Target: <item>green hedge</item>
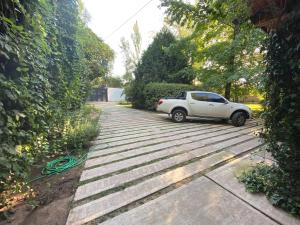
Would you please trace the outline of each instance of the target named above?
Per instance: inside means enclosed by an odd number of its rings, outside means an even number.
[[[150,83],[145,86],[145,87],[143,91],[143,95],[145,100],[144,104],[144,108],[150,110],[154,110],[156,105],[156,104],[160,98],[167,97],[176,96],[179,92],[184,91],[200,90],[200,87],[185,84],[169,83]]]

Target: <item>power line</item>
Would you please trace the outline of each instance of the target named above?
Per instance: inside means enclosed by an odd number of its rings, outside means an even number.
[[[113,35],[127,23],[133,18],[148,5],[154,0],[150,0],[131,16],[124,22],[118,27],[108,35],[105,39],[106,40],[112,36]]]

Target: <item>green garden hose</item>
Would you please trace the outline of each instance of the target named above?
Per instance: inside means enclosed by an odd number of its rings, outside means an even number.
[[[82,158],[78,159],[74,156],[65,156],[54,160],[47,163],[46,167],[42,169],[42,175],[48,175],[48,176],[60,173],[66,170],[74,167],[81,164],[81,163],[85,161],[86,160]]]
[[[42,176],[37,177],[33,179],[28,182],[29,183],[42,178],[60,173],[66,170],[70,169],[79,165],[85,162],[87,154],[86,154],[80,158],[70,155],[68,156],[64,156],[54,160],[48,162],[41,172]]]

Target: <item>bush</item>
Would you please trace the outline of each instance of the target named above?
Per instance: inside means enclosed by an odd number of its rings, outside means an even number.
[[[49,134],[47,138],[49,141],[49,146],[51,149],[49,153],[57,155],[72,151],[76,151],[75,154],[80,151],[87,147],[90,140],[97,136],[99,127],[97,126],[99,115],[99,110],[91,106],[84,106],[79,110],[67,112],[58,112],[54,115],[50,125]],[[45,153],[45,150],[42,152]]]
[[[154,110],[156,105],[156,104],[160,98],[167,97],[176,96],[179,92],[184,91],[199,90],[200,87],[185,84],[169,83],[150,83],[145,86],[145,87],[143,91],[144,101],[144,108],[150,110]]]
[[[126,100],[132,103],[132,107],[135,108],[139,109],[143,109],[145,108],[144,106],[145,98],[144,100],[143,90],[145,86],[146,85],[142,82],[139,82],[135,80],[125,87]]]
[[[273,205],[277,206],[285,210],[294,215],[300,215],[300,188],[296,186],[286,173],[285,173],[275,165],[271,166],[261,163],[255,167],[247,171],[245,171],[238,177],[239,181],[245,184],[246,190],[252,193],[265,193],[267,197]]]

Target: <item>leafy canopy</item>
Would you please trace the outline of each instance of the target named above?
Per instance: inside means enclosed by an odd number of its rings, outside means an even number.
[[[141,59],[134,73],[135,75],[136,81],[141,81],[145,83],[154,82],[163,82],[184,83],[189,84],[194,80],[194,75],[190,69],[189,57],[184,53],[183,49],[176,47],[177,41],[174,35],[167,28],[163,28],[154,38],[152,42],[147,49],[143,54]]]
[[[190,46],[196,46],[196,51],[191,51],[193,54],[193,67],[197,69],[199,74],[198,78],[203,84],[206,89],[221,92],[225,92],[227,98],[231,98],[230,91],[233,91],[234,96],[237,97],[237,91],[245,86],[241,86],[239,80],[242,78],[247,81],[247,87],[251,87],[256,88],[260,86],[260,79],[257,79],[264,69],[264,67],[261,62],[263,56],[260,51],[265,36],[263,32],[253,26],[248,19],[249,17],[248,7],[245,1],[233,1],[229,0],[223,1],[198,1],[195,5],[173,0],[162,1],[162,6],[166,8],[166,13],[171,23],[174,23],[191,30],[191,34],[185,38],[187,42],[191,42]]]

